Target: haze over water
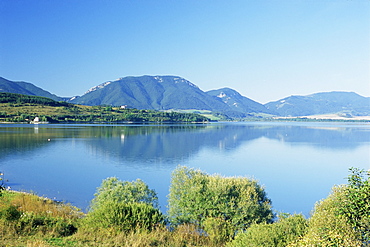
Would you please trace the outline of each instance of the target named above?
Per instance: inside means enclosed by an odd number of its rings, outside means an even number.
[[[4,172],[9,186],[16,190],[33,191],[38,194],[68,202],[85,210],[102,180],[108,177],[115,176],[122,180],[130,181],[140,178],[158,193],[161,209],[166,212],[167,198],[172,171],[179,165],[197,168],[211,174],[216,173],[227,176],[244,176],[256,178],[265,188],[275,210],[291,213],[301,212],[308,216],[316,201],[326,198],[334,184],[345,184],[349,167],[358,167],[366,170],[370,168],[370,125],[357,123],[305,123],[250,122],[246,123],[217,123],[197,125],[190,124],[110,125],[26,125],[0,124],[0,171]]]

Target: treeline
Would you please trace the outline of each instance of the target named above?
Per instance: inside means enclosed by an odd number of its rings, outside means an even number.
[[[21,193],[12,193],[5,191],[1,193],[0,214],[0,233],[4,246],[20,246],[37,242],[38,246],[169,246],[173,247],[192,246],[226,246],[230,247],[259,246],[275,247],[290,246],[370,246],[370,173],[362,170],[351,168],[347,185],[334,187],[331,195],[316,204],[311,218],[306,219],[300,214],[281,214],[277,216],[273,213],[271,203],[264,190],[255,180],[239,177],[223,177],[219,175],[210,175],[202,171],[180,166],[173,172],[170,188],[168,214],[163,214],[159,209],[157,193],[140,180],[129,182],[113,177],[105,179],[97,190],[87,215],[68,205],[54,203],[49,200]]]
[[[0,93],[0,121],[5,122],[29,122],[38,117],[41,121],[53,123],[90,122],[177,122],[208,122],[209,119],[198,114],[189,113],[163,112],[151,110],[144,110],[107,106],[82,106],[64,102],[57,102],[48,98],[43,97],[6,93]]]
[[[66,102],[58,102],[46,97],[34,96],[20,94],[10,93],[0,93],[0,103],[21,104],[36,104],[48,106],[70,106],[74,105]]]

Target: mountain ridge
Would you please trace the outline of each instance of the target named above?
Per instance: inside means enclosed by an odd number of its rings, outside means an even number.
[[[66,101],[71,103],[87,105],[104,105],[125,106],[140,109],[165,110],[204,110],[223,114],[233,118],[243,118],[275,115],[285,117],[294,117],[324,114],[341,114],[347,116],[370,116],[370,97],[364,97],[354,92],[333,91],[331,92],[321,92],[303,96],[301,95],[293,95],[276,101],[272,101],[265,104],[259,103],[242,95],[235,90],[227,87],[208,91],[203,91],[196,85],[182,77],[169,75],[161,76],[154,76],[144,75],[142,76],[129,76],[116,79],[116,80],[104,82],[87,90],[83,95],[69,98],[65,97],[59,97],[28,82],[16,82],[0,77],[0,92],[4,92],[17,93],[47,97],[57,101]]]
[[[16,93],[21,94],[37,96],[47,97],[57,101],[63,101],[65,98],[54,95],[56,94],[51,94],[51,93],[32,84],[32,83],[20,81],[11,81],[6,79],[2,77],[0,77],[0,92]]]
[[[320,92],[304,96],[296,95],[287,97],[277,101],[270,102],[264,105],[270,110],[277,115],[281,116],[290,117],[304,116],[325,114],[332,113],[336,113],[351,116],[370,116],[370,97],[364,97],[354,92],[333,91],[331,92]]]

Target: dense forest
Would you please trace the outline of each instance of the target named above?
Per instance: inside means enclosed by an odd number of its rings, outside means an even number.
[[[22,193],[5,190],[6,184],[0,184],[0,236],[3,246],[162,246],[175,247],[198,246],[257,247],[338,246],[370,246],[370,173],[351,167],[347,185],[333,187],[332,193],[325,199],[316,204],[311,217],[307,219],[301,214],[277,214],[273,212],[271,202],[264,190],[255,180],[243,177],[226,177],[208,174],[202,171],[182,166],[178,166],[173,172],[170,187],[168,213],[164,214],[159,208],[157,194],[143,181],[139,179],[135,181],[122,181],[115,177],[106,178],[97,190],[87,213],[83,213],[73,206],[57,202],[28,193]]]
[[[0,122],[29,123],[37,117],[43,122],[56,123],[61,123],[82,122],[86,123],[95,122],[152,122],[209,122],[208,118],[198,114],[188,113],[165,112],[150,110],[145,110],[131,109],[124,106],[87,106],[77,105],[65,102],[58,102],[45,97],[33,96],[9,93],[0,93]]]

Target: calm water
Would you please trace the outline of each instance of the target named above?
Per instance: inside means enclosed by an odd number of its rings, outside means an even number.
[[[102,180],[115,175],[122,180],[130,181],[140,178],[157,191],[162,210],[166,211],[167,197],[171,173],[178,165],[198,168],[211,174],[216,173],[228,176],[244,176],[256,178],[265,188],[275,210],[292,213],[301,212],[308,216],[316,201],[326,197],[330,193],[332,185],[345,183],[349,167],[353,166],[365,169],[370,169],[370,124],[342,123],[259,123],[215,123],[203,125],[10,125],[0,125],[0,171],[4,172],[9,186],[16,190],[33,191],[40,195],[69,202],[85,210]]]

